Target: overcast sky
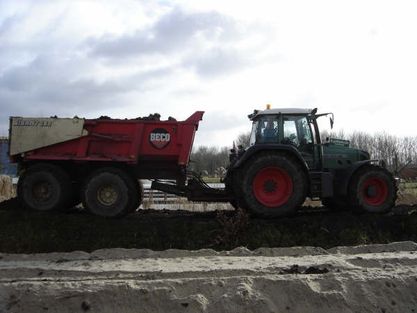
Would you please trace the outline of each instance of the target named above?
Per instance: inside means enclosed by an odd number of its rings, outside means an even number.
[[[250,124],[247,115],[255,109],[263,109],[268,102],[274,107],[319,108],[319,112],[330,111],[335,112],[335,130],[377,132],[384,131],[400,136],[417,136],[417,3],[413,1],[261,1],[194,0],[184,1],[119,0],[115,1],[46,1],[0,0],[0,135],[7,135],[8,116],[81,116],[91,118],[106,115],[117,118],[136,117],[158,112],[166,119],[169,115],[183,120],[197,110],[207,111],[196,137],[196,145],[230,145],[239,133],[249,130]]]

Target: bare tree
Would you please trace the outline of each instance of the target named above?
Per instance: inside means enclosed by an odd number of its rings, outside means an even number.
[[[191,167],[195,172],[200,173],[207,170],[208,176],[216,176],[216,170],[221,167],[226,168],[228,164],[228,160],[229,148],[225,147],[220,148],[214,147],[201,146],[191,153]]]
[[[240,145],[243,146],[244,148],[249,147],[250,141],[250,137],[251,133],[249,132],[245,132],[247,133],[243,133],[239,134],[235,142],[238,147]]]

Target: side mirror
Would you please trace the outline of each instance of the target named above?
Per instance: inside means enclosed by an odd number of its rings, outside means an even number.
[[[332,116],[330,118],[330,123],[331,129],[333,129],[334,121],[334,117],[332,113]]]

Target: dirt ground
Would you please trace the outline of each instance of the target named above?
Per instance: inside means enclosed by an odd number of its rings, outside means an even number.
[[[0,312],[217,312],[296,312],[300,313],[353,312],[417,312],[417,244],[412,241],[382,245],[347,247],[338,247],[327,250],[309,247],[275,248],[262,248],[251,251],[241,247],[227,252],[217,252],[210,249],[194,251],[170,250],[160,252],[132,249],[110,249],[98,250],[91,253],[79,252],[23,255],[19,254],[0,254]]]
[[[252,219],[240,211],[198,212],[163,210],[142,210],[122,219],[106,219],[91,215],[78,208],[65,212],[35,212],[22,209],[15,198],[0,203],[0,312],[234,312],[324,312],[400,312],[417,312],[417,206],[413,201],[399,202],[391,213],[381,215],[352,213],[348,211],[331,211],[319,206],[307,206],[294,216],[276,219]]]
[[[262,247],[316,246],[327,248],[343,245],[351,245],[381,243],[388,243],[398,241],[417,241],[417,205],[401,205],[396,207],[392,213],[380,215],[376,214],[357,214],[350,212],[329,211],[322,208],[305,207],[297,214],[291,217],[272,219],[262,219],[250,218],[240,212],[225,211],[213,212],[197,212],[162,210],[141,210],[129,216],[119,219],[106,219],[91,215],[78,208],[68,212],[38,212],[22,209],[15,198],[0,203],[0,251],[4,253],[24,253],[69,252],[79,250],[89,252],[99,249],[112,248],[130,248],[159,250],[174,249],[196,250],[200,249],[229,250],[237,247],[244,246],[251,250]]]

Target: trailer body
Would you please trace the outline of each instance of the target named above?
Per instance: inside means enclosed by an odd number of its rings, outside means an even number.
[[[19,169],[18,198],[24,207],[39,210],[58,210],[66,209],[82,202],[85,208],[94,214],[109,217],[120,217],[136,210],[143,200],[143,190],[140,180],[145,178],[174,180],[180,188],[184,188],[186,182],[187,168],[189,161],[195,134],[204,112],[198,111],[182,122],[171,118],[162,122],[156,114],[147,118],[129,119],[113,119],[106,117],[95,119],[65,118],[36,118],[10,117],[10,144],[9,148],[11,161],[17,163]]]
[[[43,118],[32,118],[10,117],[10,154],[12,161],[22,164],[30,162],[58,162],[62,164],[68,163],[118,163],[131,166],[139,178],[175,178],[185,169],[188,164],[196,130],[204,112],[198,111],[184,121],[166,120],[168,121],[129,119],[124,120],[118,119]]]

